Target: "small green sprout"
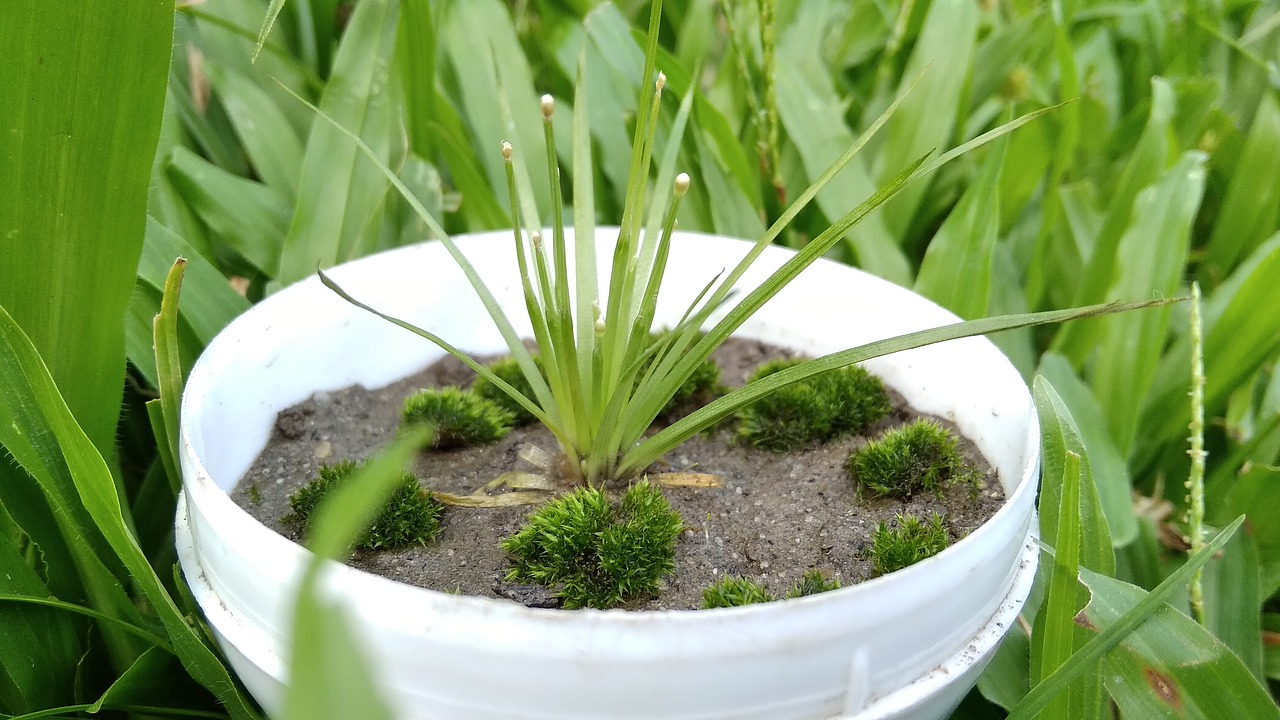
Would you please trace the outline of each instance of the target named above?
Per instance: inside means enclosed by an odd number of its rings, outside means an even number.
[[[775,599],[767,590],[753,580],[746,578],[734,576],[726,576],[704,589],[702,609],[707,609],[742,606],[752,604],[771,602]]]
[[[424,424],[434,425],[436,430],[430,447],[436,449],[449,449],[493,442],[505,436],[512,427],[513,415],[498,405],[473,393],[454,387],[445,387],[421,391],[407,398],[402,409],[402,427]]]
[[[257,483],[251,483],[248,488],[248,498],[251,504],[258,507],[262,501],[261,491]]]
[[[524,527],[503,542],[503,549],[512,555],[514,566],[507,576],[507,581],[536,583],[554,589],[567,610],[585,607],[607,609],[639,595],[656,593],[659,580],[674,569],[674,543],[684,524],[655,485],[643,480],[631,486],[619,502],[611,502],[600,488],[584,487],[549,502],[530,516]]]
[[[883,523],[879,524],[874,534],[871,555],[874,574],[880,576],[902,569],[937,554],[951,544],[951,538],[943,524],[943,517],[932,512],[929,521],[922,521],[914,515],[896,515],[894,528],[889,528]]]
[[[425,546],[438,535],[444,507],[433,495],[420,487],[417,479],[412,474],[404,473],[398,486],[379,513],[357,539],[355,547],[365,550],[397,549],[415,543]],[[290,496],[289,501],[293,513],[284,520],[307,530],[313,514],[327,496],[356,472],[358,465],[347,460],[331,465],[322,465],[316,478]]]
[[[483,375],[477,377],[471,388],[473,393],[494,403],[511,413],[514,419],[514,426],[525,426],[535,420],[535,416]],[[509,357],[490,364],[488,368],[492,373],[527,397],[535,396],[529,381],[514,358]],[[539,356],[534,356],[533,360],[539,371],[546,377]]]
[[[726,576],[704,589],[702,609],[739,606],[773,601],[777,599],[760,584],[751,579],[734,576]],[[799,598],[838,589],[842,586],[837,580],[826,578],[819,569],[814,568],[805,572],[800,581],[787,592],[783,599]]]
[[[826,578],[819,569],[814,568],[805,572],[800,581],[787,593],[786,598],[804,597],[834,590],[840,589],[841,585],[838,580]]]
[[[740,413],[739,438],[752,446],[773,452],[789,452],[814,444],[865,431],[867,427],[888,415],[892,407],[882,382],[860,367],[851,366],[825,373],[780,389],[744,408]],[[800,363],[796,360],[775,360],[762,365],[750,378],[753,382]]]
[[[877,496],[888,496],[905,500],[921,492],[940,494],[947,485],[969,483],[976,491],[982,475],[960,452],[956,436],[933,420],[921,419],[909,424],[887,431],[882,437],[851,453],[844,466],[851,480],[870,490]]]

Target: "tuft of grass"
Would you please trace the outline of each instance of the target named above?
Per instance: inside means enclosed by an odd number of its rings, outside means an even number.
[[[962,456],[955,435],[932,420],[922,419],[888,431],[882,437],[851,453],[845,464],[845,469],[852,481],[880,496],[888,496],[905,500],[921,492],[940,494],[947,485],[970,483],[976,490],[981,478],[979,471]]]
[[[871,555],[874,574],[880,576],[902,569],[937,554],[951,544],[951,538],[943,524],[943,518],[935,512],[926,522],[913,515],[897,515],[892,529],[883,523],[879,524],[874,534]]]
[[[476,395],[490,401],[512,414],[514,426],[523,426],[531,423],[535,420],[535,416],[513,399],[490,380],[479,374],[471,386],[471,391]],[[490,364],[488,368],[492,373],[527,397],[534,397],[534,391],[530,382],[521,369],[516,359],[509,357]],[[534,355],[532,360],[541,374],[545,377],[545,373],[539,356]]]
[[[417,479],[411,473],[403,473],[398,486],[369,526],[356,540],[355,547],[364,550],[398,549],[415,543],[426,546],[440,533],[440,520],[445,507],[429,492],[420,487]],[[347,459],[332,465],[322,465],[316,478],[290,496],[289,501],[293,513],[285,518],[286,522],[296,525],[307,532],[317,509],[331,493],[350,479],[360,467]]]
[[[811,445],[862,432],[871,425],[888,415],[892,407],[882,382],[860,367],[850,366],[812,377],[807,380],[784,387],[742,409],[739,414],[740,422],[739,436],[742,441],[755,447],[777,453],[794,451]],[[751,377],[752,382],[801,363],[797,360],[777,360],[763,364]]]
[[[775,599],[767,590],[753,580],[736,576],[726,576],[704,589],[702,609],[707,609],[742,606],[752,604],[771,602]]]
[[[550,502],[531,515],[526,524],[514,535],[503,542],[503,549],[512,556],[514,566],[507,575],[508,581],[532,582],[554,589],[565,609],[590,608],[607,609],[638,596],[657,592],[659,580],[674,570],[674,544],[684,525],[678,513],[673,510],[657,486],[643,480],[631,486],[619,501],[612,503],[600,488],[584,487]]]
[[[485,444],[501,439],[510,431],[514,419],[511,413],[492,401],[473,393],[454,387],[423,390],[407,398],[402,409],[402,427],[431,424],[436,430],[429,447],[440,450]]]

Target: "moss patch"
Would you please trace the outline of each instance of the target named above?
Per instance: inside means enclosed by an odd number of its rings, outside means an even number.
[[[501,407],[511,414],[514,426],[522,426],[532,423],[535,419],[534,415],[517,402],[499,387],[482,376],[477,376],[471,387],[473,393]],[[510,385],[526,397],[536,402],[536,397],[529,381],[514,358],[509,357],[490,364],[488,367],[497,377]],[[539,371],[545,376],[540,357],[535,356],[534,361]]]
[[[881,381],[856,365],[817,375],[807,380],[782,388],[744,408],[739,414],[740,422],[739,434],[740,440],[754,447],[773,452],[789,452],[861,432],[890,413],[892,405]],[[799,363],[795,359],[765,363],[751,376],[753,382]]]
[[[425,545],[433,540],[440,531],[440,519],[445,507],[429,493],[421,488],[413,474],[405,473],[397,487],[379,513],[357,539],[354,546],[363,550],[397,549],[414,544]],[[359,466],[349,461],[342,461],[332,465],[322,465],[316,478],[290,496],[289,503],[293,512],[286,520],[306,532],[316,509],[320,506],[326,497],[355,473]]]
[[[982,474],[960,453],[958,437],[931,420],[921,419],[904,426],[887,431],[882,437],[851,453],[844,466],[852,481],[876,495],[906,500],[921,492],[940,495],[945,486],[969,483],[977,491]]]
[[[951,544],[951,539],[943,523],[942,517],[936,513],[932,513],[929,519],[924,521],[913,515],[896,515],[893,528],[879,523],[873,538],[871,558],[875,575],[880,576],[902,569],[937,554]]]
[[[512,427],[513,419],[512,414],[493,402],[470,392],[454,387],[446,387],[418,392],[405,400],[402,412],[402,427],[427,424],[435,426],[436,431],[428,447],[435,449],[449,449],[489,443],[504,437]]]
[[[601,489],[582,488],[550,502],[531,515],[523,528],[503,542],[502,548],[513,557],[513,567],[506,576],[508,581],[537,583],[553,589],[567,610],[585,607],[606,609],[638,596],[657,592],[659,580],[674,569],[674,544],[683,527],[680,516],[672,509],[659,489],[645,480],[633,485],[618,502],[611,502]]]

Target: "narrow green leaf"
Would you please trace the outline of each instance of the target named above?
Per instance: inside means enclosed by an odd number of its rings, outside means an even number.
[[[1170,297],[1178,292],[1188,251],[1191,227],[1203,194],[1205,177],[1205,155],[1190,150],[1157,184],[1139,194],[1135,204],[1132,223],[1121,239],[1116,254],[1118,273],[1107,296],[1111,299],[1142,297]],[[1103,323],[1091,381],[1097,397],[1129,400],[1104,405],[1109,427],[1118,449],[1126,458],[1131,451],[1141,408],[1140,398],[1145,397],[1154,377],[1168,322],[1167,310],[1108,318]]]
[[[1074,653],[1070,659],[1045,681],[1035,686],[1010,713],[1007,720],[1030,720],[1038,715],[1056,695],[1066,689],[1074,680],[1094,668],[1103,658],[1162,608],[1175,613],[1165,605],[1165,600],[1177,589],[1185,586],[1191,575],[1211,559],[1214,553],[1220,550],[1245,520],[1241,516],[1207,544],[1203,551],[1189,558],[1183,566],[1171,574],[1152,591],[1139,599],[1108,623],[1107,627]],[[1131,588],[1140,595],[1141,590],[1083,568],[1080,572],[1081,580],[1092,593],[1093,599],[1084,612],[1089,614],[1099,596],[1093,589],[1105,582],[1106,602],[1113,596],[1109,591],[1112,586]],[[1078,622],[1092,621],[1096,627],[1101,618],[1096,619],[1086,614]],[[1196,625],[1197,631],[1203,633],[1203,629]]]
[[[281,250],[278,279],[284,286],[310,275],[318,265],[326,267],[362,254],[362,237],[385,201],[387,183],[379,169],[329,123],[313,123],[303,162],[300,187],[289,230]],[[389,164],[392,156],[394,119],[388,70],[395,44],[399,0],[368,0],[357,5],[335,57],[333,71],[319,104],[329,117],[358,134],[373,149],[375,157]]]
[[[236,71],[210,63],[206,68],[215,91],[224,108],[256,174],[265,184],[289,199],[297,197],[303,154],[302,142],[282,110],[266,90]]]
[[[152,416],[152,427],[158,440],[157,451],[169,477],[171,490],[176,498],[181,488],[181,478],[178,466],[179,409],[184,381],[183,369],[179,358],[177,337],[179,296],[187,261],[179,257],[173,264],[165,283],[160,312],[155,318],[153,326],[156,364],[159,383],[158,390],[160,394],[159,403],[159,424]]]
[[[250,303],[232,288],[227,278],[181,237],[152,218],[148,218],[143,250],[138,269],[139,279],[158,291],[163,291],[174,260],[179,257],[187,259],[187,267],[184,273],[183,289],[178,306],[181,318],[191,329],[202,345],[206,344],[234,318],[249,308]]]
[[[1057,481],[1050,475],[1048,480],[1059,486],[1058,507],[1046,504],[1046,495],[1041,495],[1040,515],[1057,514],[1056,533],[1050,537],[1056,551],[1050,559],[1048,587],[1046,603],[1037,617],[1037,632],[1032,638],[1032,680],[1037,684],[1043,681],[1070,658],[1073,650],[1080,544],[1080,505],[1081,457],[1069,450],[1063,459]],[[1072,719],[1071,693],[1058,695],[1039,716],[1043,720]],[[1077,718],[1082,710],[1076,707]],[[1046,463],[1046,470],[1053,468]]]
[[[271,0],[269,5],[253,51],[252,57],[255,61],[266,42],[279,15],[285,4],[285,0]]]

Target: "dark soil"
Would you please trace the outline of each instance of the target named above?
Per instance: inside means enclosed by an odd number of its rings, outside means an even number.
[[[868,440],[862,437],[849,438],[795,454],[778,455],[735,444],[731,426],[689,440],[650,469],[653,473],[673,471],[712,473],[724,481],[715,489],[667,488],[664,492],[687,526],[676,545],[676,567],[659,596],[631,603],[632,610],[697,609],[705,587],[726,574],[750,576],[780,597],[811,567],[847,585],[870,578],[870,539],[878,523],[891,521],[897,513],[941,513],[954,540],[964,536],[991,517],[1004,501],[1004,494],[990,467],[971,443],[962,439],[962,450],[988,476],[975,501],[971,487],[954,487],[941,498],[923,494],[908,502],[860,497],[841,468],[848,454]],[[395,437],[403,398],[423,387],[470,384],[472,371],[448,357],[416,375],[375,391],[357,387],[321,394],[281,413],[268,445],[232,494],[234,500],[260,521],[290,539],[299,540],[297,529],[281,520],[289,513],[288,496],[314,477],[321,463],[366,459]],[[532,506],[488,509],[448,508],[439,538],[430,546],[353,555],[350,565],[403,582],[438,590],[514,600],[533,606],[555,606],[554,600],[545,589],[504,583],[509,562],[499,543],[519,529]],[[421,454],[412,469],[428,489],[467,495],[506,471],[538,472],[517,454],[527,443],[552,453],[557,447],[548,431],[536,425],[515,431],[491,446]],[[763,360],[790,356],[789,351],[752,341],[732,339],[714,355],[726,384],[738,387]],[[897,410],[867,433],[872,437],[918,416],[891,392]]]

